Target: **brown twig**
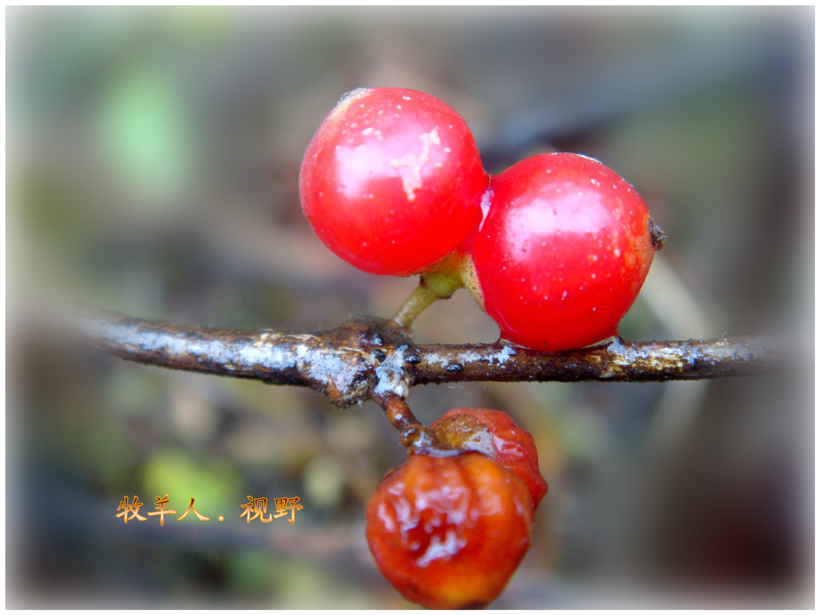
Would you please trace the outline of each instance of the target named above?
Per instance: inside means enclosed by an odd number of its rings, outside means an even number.
[[[454,345],[414,345],[408,331],[387,320],[371,318],[354,319],[333,330],[316,334],[285,334],[267,330],[248,332],[181,326],[100,312],[72,319],[67,334],[84,345],[129,360],[162,367],[264,381],[271,384],[307,386],[325,395],[342,407],[369,399],[385,400],[406,398],[412,385],[474,381],[591,381],[624,382],[690,380],[753,375],[781,369],[789,355],[775,339],[766,337],[736,337],[711,340],[629,343],[617,338],[597,346],[547,355],[508,344]]]
[[[423,446],[429,442],[430,438],[428,431],[417,419],[403,399],[393,394],[374,394],[373,398],[376,403],[381,406],[392,426],[399,431],[401,442],[407,449],[417,446]]]

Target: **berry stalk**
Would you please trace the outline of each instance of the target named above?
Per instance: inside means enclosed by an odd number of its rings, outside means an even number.
[[[389,394],[381,395],[374,394],[373,398],[383,409],[391,425],[399,431],[401,443],[407,449],[426,445],[431,439],[427,429],[414,415],[405,401],[397,396]]]
[[[465,259],[464,255],[458,251],[454,251],[434,265],[427,271],[421,274],[419,284],[393,317],[393,321],[403,328],[409,328],[418,316],[428,307],[438,300],[448,299],[459,289],[465,286],[462,270]]]

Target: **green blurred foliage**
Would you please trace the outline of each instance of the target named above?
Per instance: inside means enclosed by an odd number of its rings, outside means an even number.
[[[237,503],[245,503],[245,499],[241,497],[241,480],[228,463],[220,462],[198,461],[179,449],[152,452],[144,467],[143,489],[153,499],[168,494],[180,517],[187,509],[192,497],[195,499],[194,507],[201,515],[210,517],[227,516],[241,509]],[[200,520],[193,514],[189,514],[182,522],[194,523]]]
[[[194,142],[190,116],[179,84],[157,63],[144,62],[121,68],[102,94],[98,116],[101,145],[115,171],[122,177],[123,189],[138,192],[147,203],[176,203],[189,187],[197,149]]]

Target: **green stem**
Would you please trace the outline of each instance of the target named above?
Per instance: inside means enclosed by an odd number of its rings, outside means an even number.
[[[455,251],[442,259],[426,272],[421,274],[419,285],[401,307],[393,318],[398,325],[404,328],[410,327],[418,315],[437,300],[450,298],[456,290],[464,286],[463,278],[461,269],[464,257],[461,253]]]
[[[393,319],[398,325],[404,328],[410,327],[418,315],[433,303],[442,298],[438,295],[427,288],[422,279],[417,287],[400,308],[394,316]]]

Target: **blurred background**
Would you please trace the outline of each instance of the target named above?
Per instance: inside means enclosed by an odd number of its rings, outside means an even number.
[[[790,329],[814,335],[814,7],[760,8],[130,8],[11,8],[7,9],[7,241],[6,588],[9,607],[412,608],[379,575],[365,543],[363,508],[382,474],[405,458],[395,433],[374,403],[339,411],[313,391],[164,370],[125,362],[43,337],[30,307],[76,301],[137,316],[205,326],[307,332],[332,328],[356,314],[390,317],[417,282],[360,273],[333,255],[314,235],[301,214],[296,183],[301,157],[314,131],[344,92],[359,86],[408,86],[440,97],[466,117],[491,174],[531,154],[561,149],[596,157],[634,184],[669,237],[620,333],[629,340],[702,338]],[[538,512],[532,549],[494,608],[814,607],[814,478],[813,357],[804,372],[763,378],[663,384],[533,383],[416,387],[407,401],[426,424],[453,407],[483,406],[506,411],[534,436],[550,491]],[[414,327],[419,343],[494,342],[499,331],[464,291],[424,312]],[[301,497],[296,522],[248,523],[240,516],[248,497]],[[125,524],[115,514],[124,495],[140,497],[144,516],[166,492],[177,515],[160,528],[157,518]],[[192,499],[210,521],[176,520]]]

